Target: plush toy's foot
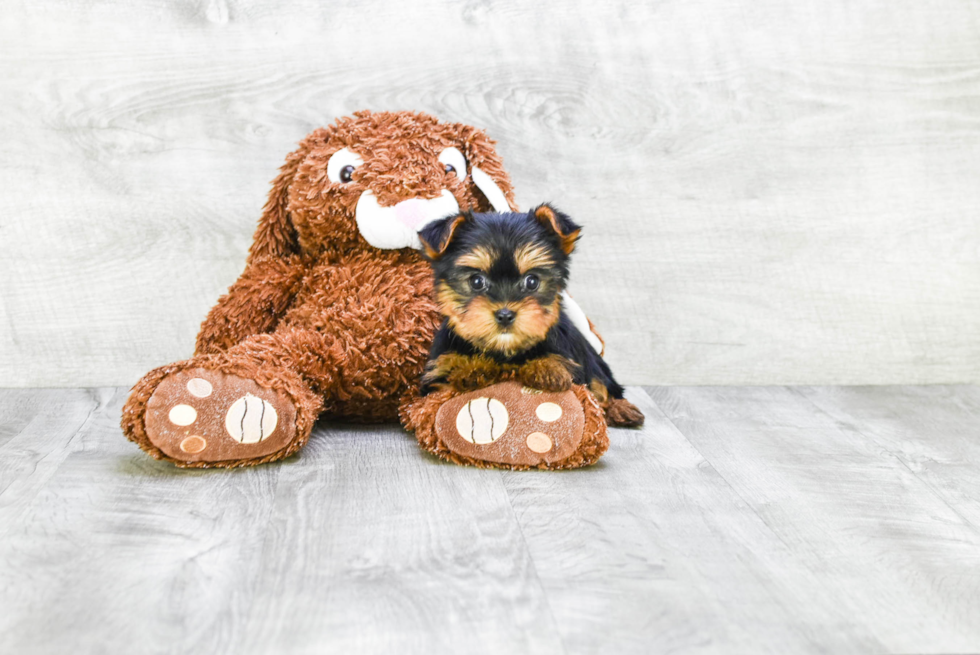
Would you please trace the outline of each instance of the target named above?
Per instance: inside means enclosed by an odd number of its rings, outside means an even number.
[[[315,401],[295,403],[285,391],[267,388],[244,376],[216,370],[176,365],[152,372],[136,386],[123,412],[123,426],[126,436],[155,458],[168,460],[179,466],[192,468],[245,466],[277,460],[292,454],[307,441],[316,412]],[[298,412],[298,405],[311,405]]]
[[[414,431],[421,446],[440,457],[458,463],[484,467],[519,469],[535,468],[550,469],[576,468],[595,463],[609,446],[604,413],[594,398],[584,387],[578,386],[563,392],[541,392],[509,380],[477,391],[461,394],[448,388],[415,400],[403,409],[402,416],[405,426]]]

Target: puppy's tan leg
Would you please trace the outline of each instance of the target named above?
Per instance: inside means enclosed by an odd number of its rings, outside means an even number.
[[[573,381],[572,371],[577,367],[575,363],[558,355],[550,355],[537,359],[528,361],[518,369],[518,378],[527,386],[544,391],[556,392],[567,391],[572,387]]]
[[[423,388],[428,387],[436,388],[446,385],[459,392],[466,392],[489,386],[501,380],[504,374],[504,370],[502,366],[491,359],[482,355],[470,356],[453,353],[447,353],[430,362],[424,375],[422,381]]]
[[[590,390],[599,402],[606,416],[607,425],[614,427],[638,427],[643,425],[645,417],[637,407],[625,399],[615,399],[609,396],[607,387],[600,381],[596,379],[591,382],[589,386]]]
[[[610,399],[609,403],[604,407],[607,424],[612,427],[638,427],[643,425],[645,418],[640,409],[624,398],[622,399]]]

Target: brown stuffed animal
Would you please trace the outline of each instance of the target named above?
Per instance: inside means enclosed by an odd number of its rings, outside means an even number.
[[[201,327],[194,358],[152,370],[136,384],[121,415],[124,434],[151,455],[183,467],[236,467],[278,460],[302,448],[320,414],[362,421],[389,421],[401,416],[425,449],[453,461],[484,466],[562,468],[593,463],[608,446],[603,409],[591,393],[580,387],[561,394],[541,394],[508,381],[465,395],[445,390],[419,400],[416,389],[439,318],[432,297],[432,272],[418,252],[417,230],[428,222],[461,210],[504,211],[514,207],[512,186],[491,141],[482,131],[466,125],[441,123],[431,116],[409,112],[358,113],[308,135],[281,169],[259,222],[244,272],[208,315]]]

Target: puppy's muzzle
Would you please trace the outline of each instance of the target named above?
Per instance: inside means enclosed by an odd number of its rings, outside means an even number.
[[[496,311],[494,315],[497,324],[502,327],[508,327],[513,324],[516,318],[516,312],[507,308],[503,308]]]

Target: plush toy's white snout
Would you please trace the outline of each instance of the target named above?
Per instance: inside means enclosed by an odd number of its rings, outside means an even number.
[[[380,249],[422,248],[417,233],[430,222],[458,213],[459,205],[452,193],[444,189],[438,198],[430,199],[413,198],[402,201],[391,207],[381,207],[373,191],[365,190],[360,196],[355,211],[356,223],[361,234],[370,245]],[[498,212],[510,211],[504,194],[490,176],[473,166],[470,171],[473,181]]]
[[[397,249],[407,247],[422,248],[416,232],[432,221],[459,212],[459,206],[454,196],[447,190],[443,190],[438,198],[430,199],[411,198],[389,207],[382,207],[372,191],[366,189],[359,198],[355,212],[357,225],[361,234],[370,245],[380,249]]]

